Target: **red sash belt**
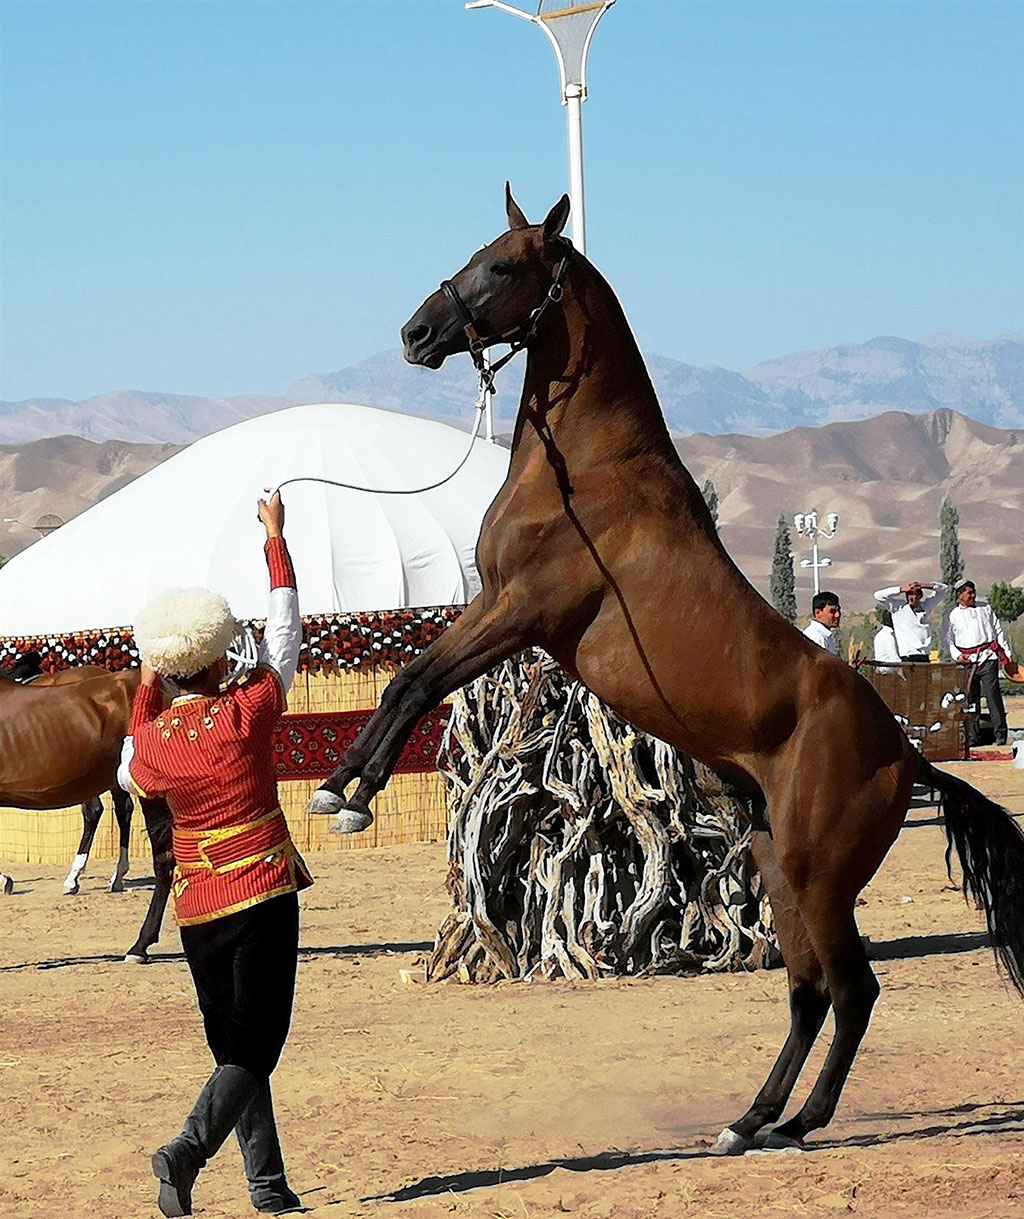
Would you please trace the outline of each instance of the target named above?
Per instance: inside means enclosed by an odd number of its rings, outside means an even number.
[[[1000,662],[1004,666],[1009,666],[1012,662],[1006,653],[998,642],[995,640],[967,647],[960,648],[961,656],[969,657],[986,650],[991,650],[995,652]]]
[[[283,812],[278,808],[251,822],[215,830],[191,831],[175,830],[173,834],[174,856],[181,871],[208,870],[218,874],[248,865],[274,854],[291,849],[291,838]]]

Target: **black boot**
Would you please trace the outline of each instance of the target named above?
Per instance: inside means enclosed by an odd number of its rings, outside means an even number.
[[[217,1068],[204,1087],[184,1125],[183,1133],[155,1153],[152,1158],[152,1170],[160,1183],[158,1206],[163,1216],[173,1219],[192,1214],[191,1191],[199,1172],[219,1149],[258,1090],[259,1082],[256,1076],[239,1066],[228,1065]]]
[[[301,1208],[301,1200],[287,1184],[283,1159],[275,1121],[270,1083],[268,1079],[262,1083],[235,1127],[242,1153],[253,1207],[261,1213],[280,1214]]]

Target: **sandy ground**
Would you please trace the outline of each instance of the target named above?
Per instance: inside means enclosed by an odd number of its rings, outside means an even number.
[[[509,984],[488,988],[403,983],[399,970],[415,968],[446,911],[444,847],[433,844],[309,858],[318,884],[303,895],[304,945],[294,1027],[274,1085],[292,1182],[318,1216],[602,1217],[897,1216],[1024,1216],[1024,1093],[1019,1042],[1024,1005],[999,981],[978,915],[968,909],[943,869],[944,835],[931,810],[917,810],[864,898],[860,915],[884,990],[836,1119],[806,1153],[760,1153],[725,1161],[706,1154],[711,1138],[745,1109],[780,1047],[788,1021],[783,972],[587,984]],[[133,969],[108,958],[132,942],[150,893],[143,883],[116,897],[104,892],[104,868],[93,864],[76,899],[60,894],[64,869],[21,866],[15,894],[0,903],[0,1216],[156,1216],[148,1154],[175,1132],[210,1068],[174,925],[167,925],[155,964]],[[195,1203],[205,1219],[251,1214],[234,1140],[199,1179]],[[958,765],[957,771],[1024,815],[1024,773],[1003,762]],[[39,965],[69,956],[79,960],[62,968]]]

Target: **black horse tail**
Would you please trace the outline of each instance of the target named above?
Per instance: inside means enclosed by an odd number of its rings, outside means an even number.
[[[985,912],[990,939],[998,962],[1018,991],[1024,996],[1024,832],[1007,810],[967,783],[925,762],[922,780],[940,793],[948,841],[946,863],[951,875],[951,856],[955,845],[963,876],[963,892]]]

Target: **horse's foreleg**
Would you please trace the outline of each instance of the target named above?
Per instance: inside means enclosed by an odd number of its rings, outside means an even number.
[[[828,1012],[830,999],[821,964],[812,946],[789,884],[779,866],[770,837],[766,832],[755,832],[751,839],[751,851],[769,895],[775,927],[788,973],[790,1010],[790,1031],[773,1069],[746,1114],[720,1134],[713,1148],[714,1155],[740,1155],[755,1145],[760,1131],[780,1118]]]
[[[119,831],[119,856],[115,871],[110,881],[110,892],[115,893],[124,891],[124,879],[130,870],[129,849],[133,804],[130,796],[119,787],[113,787],[110,793]]]
[[[4,896],[8,896],[13,893],[15,884],[13,876],[0,872],[0,891]]]
[[[72,863],[68,874],[63,884],[63,892],[67,895],[76,895],[79,891],[79,883],[86,866],[103,810],[102,800],[98,797],[82,805],[83,831],[77,853]]]
[[[365,829],[373,820],[368,804],[386,784],[417,721],[454,690],[479,677],[490,668],[526,646],[523,632],[504,597],[488,610],[478,609],[475,601],[460,619],[419,657],[396,676],[385,690],[380,706],[331,778],[316,792],[309,808],[314,812],[336,814],[335,832],[352,832]],[[344,800],[345,787],[356,778],[360,783],[350,800]]]
[[[155,883],[153,895],[137,940],[125,955],[125,962],[143,964],[148,960],[148,950],[158,941],[163,917],[170,892],[172,872],[174,863],[171,834],[171,822],[169,810],[163,801],[142,799],[141,803],[147,832],[152,848]]]

